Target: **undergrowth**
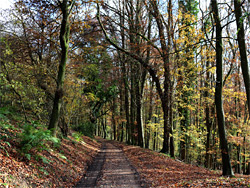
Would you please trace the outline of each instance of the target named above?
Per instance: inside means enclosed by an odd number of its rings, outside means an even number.
[[[44,150],[48,150],[50,147],[51,142],[54,146],[59,146],[60,142],[60,139],[53,136],[52,135],[50,130],[48,130],[42,125],[36,122],[31,123],[33,124],[24,124],[22,128],[23,130],[18,136],[20,144],[20,150],[22,154],[26,156],[26,158],[30,160],[31,156],[31,151],[35,151],[38,152]]]
[[[0,148],[5,152],[6,156],[10,157],[9,156],[9,154],[7,150],[7,147],[11,147],[11,145],[9,141],[11,138],[12,140],[14,136],[15,135],[11,132],[16,129],[15,128],[14,126],[10,125],[6,119],[1,119],[0,122],[0,140],[1,140],[0,144]]]

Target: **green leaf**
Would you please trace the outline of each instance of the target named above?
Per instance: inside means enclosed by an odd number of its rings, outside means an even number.
[[[67,160],[67,157],[61,154],[59,154],[60,158]]]
[[[43,162],[43,163],[48,164],[52,162],[52,161],[42,156],[41,157],[41,158]]]
[[[25,157],[29,160],[31,159],[31,155],[27,153],[26,155],[25,153]]]

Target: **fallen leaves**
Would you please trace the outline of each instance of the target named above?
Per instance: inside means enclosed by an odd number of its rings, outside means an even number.
[[[93,158],[97,153],[100,147],[100,143],[88,137],[84,136],[82,138],[84,144],[77,142],[72,136],[66,139],[62,139],[61,145],[57,148],[46,151],[42,151],[38,153],[32,153],[30,161],[24,157],[19,154],[18,149],[18,145],[14,137],[8,137],[6,140],[11,143],[11,147],[6,147],[9,157],[6,155],[6,151],[0,148],[0,187],[23,187],[21,188],[30,187],[73,187],[83,176],[86,172],[87,167],[91,162]],[[0,138],[0,144],[2,141]]]
[[[39,159],[35,159],[35,155],[31,156],[31,160],[27,160],[17,152],[18,148],[17,142],[11,137],[4,140],[10,142],[11,147],[6,147],[9,154],[9,156],[6,155],[6,151],[0,148],[0,187],[69,187],[73,187],[83,176],[86,172],[87,167],[100,149],[100,144],[88,137],[83,136],[82,138],[83,142],[77,142],[72,136],[67,139],[63,139],[59,148],[40,152],[39,155],[43,157]],[[204,168],[188,164],[172,159],[165,155],[135,146],[129,146],[115,142],[120,147],[121,147],[147,185],[151,187],[249,187],[250,183],[250,176],[242,175],[237,175],[233,178],[224,177],[220,176],[220,173],[208,170]]]
[[[150,150],[141,148],[136,146],[130,146],[116,143],[123,148],[123,150],[132,163],[137,169],[142,179],[151,187],[224,187],[250,187],[250,176],[238,175],[232,178],[222,177],[219,172],[211,171],[207,169],[178,161],[168,157],[168,156],[160,153],[154,152]]]

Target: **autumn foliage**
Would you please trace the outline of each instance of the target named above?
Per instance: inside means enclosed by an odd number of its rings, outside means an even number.
[[[249,1],[231,1],[213,0],[204,2],[195,0],[162,1],[150,0],[145,1],[139,0],[89,1],[73,0],[15,0],[12,8],[0,11],[0,146],[2,170],[0,177],[3,185],[10,183],[9,177],[17,178],[19,173],[32,184],[38,178],[41,184],[51,181],[51,186],[72,186],[82,174],[77,174],[95,154],[99,144],[89,138],[96,136],[127,143],[134,146],[121,146],[145,179],[152,186],[216,186],[247,185],[248,180],[238,174],[250,175],[250,136],[249,117],[250,113],[249,58]],[[230,176],[237,175],[234,179],[218,178],[218,173],[211,173],[211,169]],[[82,167],[73,151],[82,152]],[[83,138],[93,148],[74,140]],[[66,175],[55,180],[64,170]],[[66,158],[60,156],[60,151],[64,152]],[[136,145],[146,149],[138,149]],[[11,163],[16,168],[10,168]]]

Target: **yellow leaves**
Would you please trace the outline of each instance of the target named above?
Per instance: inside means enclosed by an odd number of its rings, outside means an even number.
[[[242,98],[246,98],[246,93],[245,92],[241,92],[237,91],[239,92],[234,92],[232,96],[232,97],[239,98],[239,99]]]
[[[223,94],[226,96],[228,96],[227,100],[228,102],[231,101],[232,98],[234,100],[235,98],[242,99],[246,99],[246,93],[244,92],[238,92],[240,91],[235,92],[233,88],[224,88],[223,90]]]
[[[182,138],[180,138],[179,141],[183,142],[187,142]]]
[[[153,114],[152,117],[154,117],[158,118],[160,116],[156,114]]]
[[[192,111],[195,110],[195,107],[189,104],[188,105],[184,105],[184,109],[185,108]]]
[[[216,70],[216,67],[211,67],[208,71],[213,74],[215,74]]]
[[[194,90],[192,87],[187,87],[187,85],[184,85],[182,89],[183,92],[190,92]]]
[[[92,27],[88,24],[84,24],[84,26],[86,29],[90,29]]]
[[[87,93],[87,95],[86,95],[88,100],[92,101],[96,100],[96,96],[92,93]]]
[[[192,19],[192,15],[187,13],[185,14],[184,14],[183,18],[191,21]]]
[[[185,21],[187,23],[194,22],[198,19],[195,17],[195,15],[189,13],[185,13],[183,14],[181,10],[178,12],[178,17],[177,15],[178,20],[182,20],[183,23],[181,24],[185,24]]]
[[[182,16],[182,12],[180,10],[177,17],[179,21],[180,19],[181,21],[183,14]]]
[[[203,32],[199,32],[201,33],[198,33],[198,38],[201,39],[205,39],[206,38],[204,33]]]
[[[12,55],[13,54],[12,50],[8,49],[5,50],[6,55]]]

